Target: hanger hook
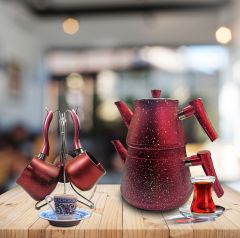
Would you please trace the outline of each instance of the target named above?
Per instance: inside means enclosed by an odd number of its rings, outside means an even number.
[[[66,112],[71,113],[71,110],[69,109],[67,109]]]
[[[57,110],[53,111],[53,114],[60,111],[58,108]]]

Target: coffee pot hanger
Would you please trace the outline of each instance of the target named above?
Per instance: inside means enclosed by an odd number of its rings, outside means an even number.
[[[94,193],[96,189],[96,186],[95,186],[91,195],[89,199],[84,196],[77,191],[74,187],[71,181],[71,175],[69,171],[67,175],[66,173],[66,167],[70,161],[71,162],[72,162],[77,159],[72,157],[67,154],[67,141],[66,139],[67,135],[66,126],[68,122],[66,117],[66,113],[68,112],[72,112],[76,113],[76,110],[72,109],[69,109],[63,112],[59,110],[59,109],[52,112],[52,111],[47,108],[45,108],[47,115],[51,112],[51,115],[56,114],[54,113],[58,112],[59,121],[60,143],[60,151],[59,158],[55,158],[54,166],[60,170],[59,172],[58,181],[63,183],[63,189],[64,189],[63,193],[66,194],[67,192],[66,185],[69,181],[71,187],[75,193],[81,197],[82,199],[86,201],[86,202],[79,200],[77,201],[92,209],[95,207],[93,202],[91,200]],[[74,128],[74,140],[76,140],[76,135],[80,136],[79,135],[79,127],[76,127],[76,121],[73,120]],[[46,203],[40,204],[44,201],[39,199],[37,203],[35,204],[35,208],[38,210],[44,206],[48,204]],[[44,140],[48,141],[48,136],[47,138],[48,130],[45,129],[45,125],[43,128]],[[88,190],[93,187],[97,181],[97,177],[95,181],[90,181],[92,182],[92,186],[85,190]],[[84,176],[90,177],[93,175],[89,174],[89,175],[84,174]],[[83,153],[84,155],[84,150],[80,150],[79,153]],[[49,121],[47,129],[48,128],[50,123]],[[85,159],[85,155],[84,157],[81,159]],[[100,175],[98,175],[98,178],[100,178]],[[79,179],[82,179],[80,175]],[[91,167],[89,167],[92,172]],[[105,175],[105,169],[104,171],[103,175],[104,173]],[[47,148],[49,149],[49,145]],[[79,168],[80,170],[81,172],[81,168]],[[74,178],[76,177],[75,175]]]

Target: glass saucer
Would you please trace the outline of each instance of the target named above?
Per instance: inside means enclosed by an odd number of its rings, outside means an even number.
[[[216,205],[216,211],[213,213],[204,214],[199,213],[195,213],[191,212],[190,206],[184,206],[179,208],[179,211],[184,217],[189,218],[200,219],[209,220],[213,220],[220,216],[224,213],[225,209],[225,208],[219,205]]]
[[[73,219],[69,220],[59,220],[56,215],[54,211],[50,209],[48,210],[44,210],[39,212],[38,215],[41,218],[49,221],[50,224],[54,226],[67,227],[74,226],[78,224],[81,220],[88,218],[91,216],[91,212],[77,208],[74,215]]]

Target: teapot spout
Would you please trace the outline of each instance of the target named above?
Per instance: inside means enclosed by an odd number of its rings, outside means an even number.
[[[118,101],[116,102],[115,103],[115,104],[117,107],[122,117],[124,122],[127,127],[128,128],[130,124],[133,114],[133,113],[129,108],[126,103],[125,103],[122,101]]]
[[[112,141],[111,141],[115,148],[123,163],[125,163],[127,155],[127,150],[122,144],[119,140],[114,140]]]

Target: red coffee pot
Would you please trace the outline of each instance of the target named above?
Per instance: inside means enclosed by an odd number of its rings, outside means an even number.
[[[43,139],[44,137],[43,145],[40,152],[38,156],[35,156],[32,160],[26,167],[21,174],[17,180],[17,184],[21,185],[32,198],[38,201],[43,200],[46,196],[52,192],[57,185],[60,173],[60,167],[55,166],[49,163],[44,161],[46,157],[49,153],[49,147],[48,134],[49,126],[52,120],[53,116],[53,112],[49,111],[46,116],[43,127]]]
[[[179,109],[179,104],[178,100],[160,98],[161,90],[152,90],[152,99],[146,99],[136,100],[134,113],[129,109],[125,103],[120,101],[115,103],[119,110],[128,129],[127,139],[128,151],[118,140],[112,141],[124,164],[123,174],[121,188],[121,193],[126,201],[136,207],[148,210],[159,210],[161,211],[173,209],[179,207],[187,201],[192,192],[192,185],[190,179],[190,175],[189,166],[202,165],[206,175],[216,176],[214,187],[217,196],[221,197],[224,192],[219,182],[212,162],[210,151],[203,151],[194,156],[187,157],[185,145],[186,144],[182,120],[191,116],[195,116],[210,139],[213,141],[217,138],[217,134],[211,124],[206,113],[201,99],[199,98],[192,101],[182,110]]]
[[[87,151],[84,151],[80,142],[79,135],[80,137],[80,121],[78,116],[75,110],[71,110],[70,112],[74,127],[74,138],[73,143],[74,151],[76,155],[75,157],[67,162],[65,169],[68,179],[78,188],[82,190],[87,190],[91,189],[106,172],[104,168],[98,160],[92,155]]]

